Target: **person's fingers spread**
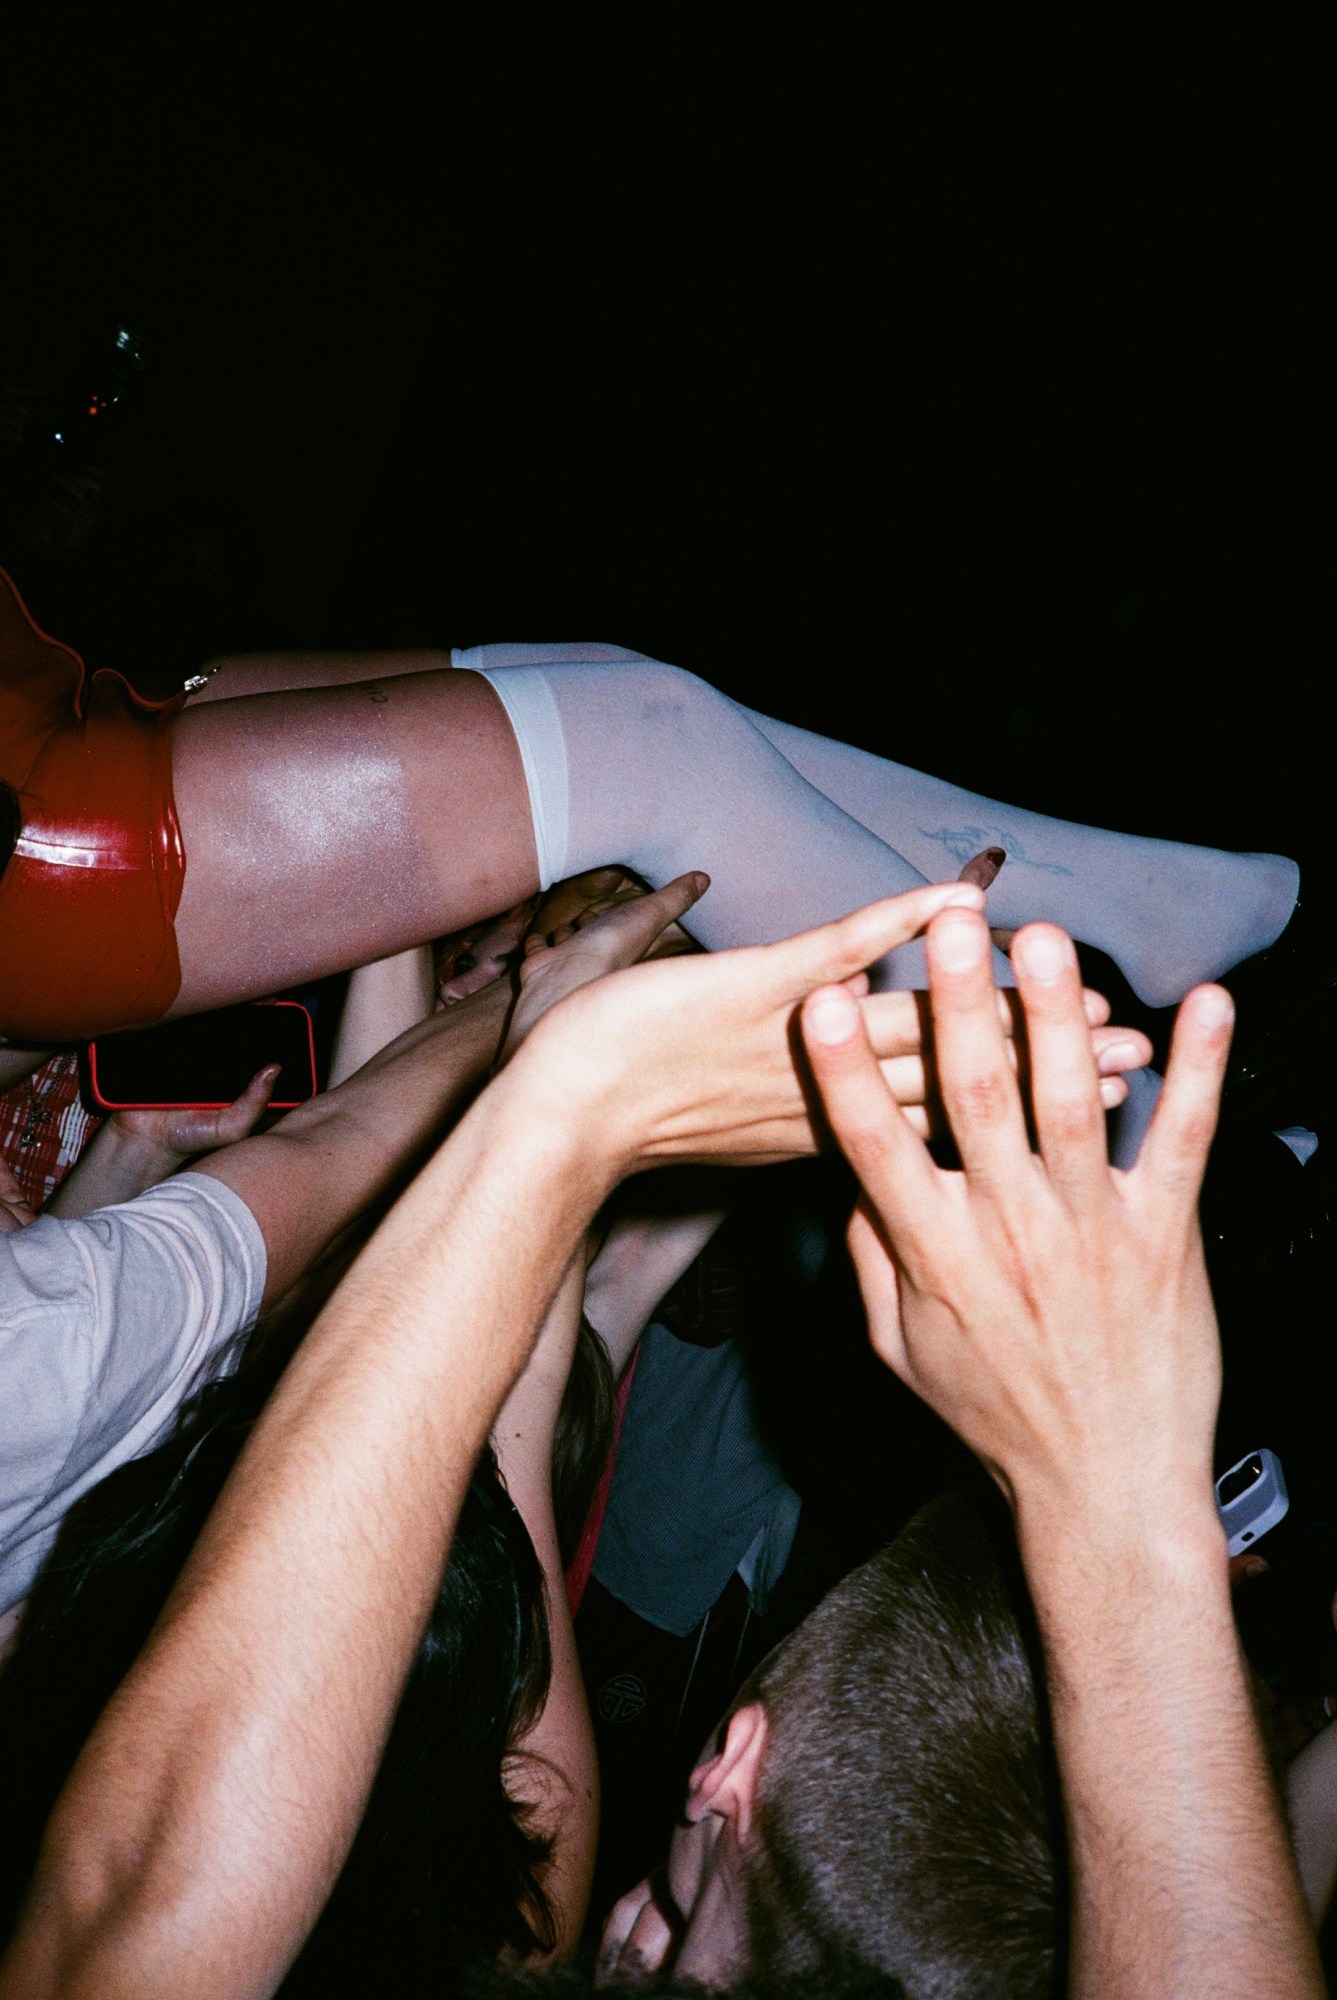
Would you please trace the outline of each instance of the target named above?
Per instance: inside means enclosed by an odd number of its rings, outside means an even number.
[[[1234,1005],[1228,992],[1217,986],[1202,986],[1191,991],[1182,1002],[1176,1020],[1164,1085],[1131,1177],[1153,1202],[1175,1203],[1183,1213],[1196,1206],[1209,1147],[1214,1136],[1234,1021]]]
[[[938,1082],[951,1130],[963,1163],[973,1179],[992,1185],[1006,1178],[1029,1152],[1021,1103],[1000,1020],[992,971],[988,934],[980,915],[949,909],[930,923],[926,942]]]
[[[1087,1191],[1109,1183],[1107,1135],[1090,1030],[1085,1017],[1076,951],[1067,935],[1048,922],[1022,926],[1015,938],[1012,955],[1027,1022],[1031,1103],[1039,1146],[1047,1170],[1054,1182]]]
[[[893,1200],[906,1216],[923,1209],[934,1197],[936,1171],[920,1140],[913,1134],[884,1082],[864,1029],[860,1007],[839,987],[823,987],[807,997],[799,1014],[803,1042],[824,1109],[834,1134],[875,1206],[881,1211]]]

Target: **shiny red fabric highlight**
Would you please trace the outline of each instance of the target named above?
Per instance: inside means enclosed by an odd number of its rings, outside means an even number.
[[[182,983],[173,924],[184,880],[185,858],[172,790],[170,724],[185,695],[158,703],[139,697],[119,673],[104,669],[89,677],[79,656],[38,630],[10,578],[0,569],[0,777],[18,794],[21,826],[17,847],[0,875],[0,1032],[17,1042],[41,1045],[152,1023],[166,1012]]]

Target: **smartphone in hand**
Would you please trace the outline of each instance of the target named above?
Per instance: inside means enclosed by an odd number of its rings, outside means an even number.
[[[1227,1536],[1228,1554],[1232,1557],[1242,1553],[1283,1519],[1289,1509],[1289,1495],[1279,1459],[1271,1450],[1260,1448],[1239,1461],[1216,1480],[1216,1495],[1219,1514]]]
[[[220,1108],[233,1102],[261,1068],[276,1061],[281,1067],[270,1097],[270,1109],[289,1109],[317,1094],[314,1030],[308,1008],[296,1001],[243,1003],[144,1029],[99,1037],[87,1045],[83,1082],[90,1102],[101,1113],[130,1109]]]

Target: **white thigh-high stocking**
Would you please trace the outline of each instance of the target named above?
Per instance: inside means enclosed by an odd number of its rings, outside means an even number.
[[[1296,863],[1280,855],[1236,853],[1098,829],[1009,806],[886,759],[742,708],[738,710],[811,786],[883,842],[924,879],[943,879],[987,845],[1005,848],[1009,860],[989,893],[990,920],[1006,929],[1044,917],[1113,957],[1143,1001],[1157,1007],[1177,1001],[1192,984],[1218,976],[1273,942],[1292,914],[1300,880]],[[609,644],[475,648],[490,668],[513,664],[619,666],[624,673],[647,664],[646,657]]]
[[[1009,858],[989,894],[990,921],[1009,930],[1036,919],[1050,920],[1114,958],[1138,996],[1153,1008],[1177,1002],[1194,983],[1215,978],[1274,942],[1293,913],[1299,886],[1299,867],[1283,855],[1233,852],[1099,829],[1006,805],[901,765],[748,711],[755,724],[806,778],[921,869],[944,874],[957,854],[964,859],[988,846],[1002,847]]]
[[[690,673],[647,659],[597,657],[594,648],[565,648],[568,658],[537,660],[530,648],[480,647],[455,653],[456,665],[485,675],[505,707],[522,752],[543,883],[619,861],[656,886],[693,867],[708,871],[712,887],[691,914],[692,931],[707,948],[773,941],[922,883],[925,878],[900,855],[804,779],[738,706]],[[925,984],[921,946],[901,947],[879,971],[876,983],[907,987]],[[999,954],[999,974],[1010,981],[1010,969]]]

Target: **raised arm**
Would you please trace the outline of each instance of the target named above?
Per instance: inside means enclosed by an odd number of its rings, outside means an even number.
[[[244,1200],[259,1224],[267,1249],[266,1305],[282,1297],[335,1237],[391,1186],[440,1132],[447,1114],[485,1077],[497,1050],[512,996],[506,982],[497,980],[459,1005],[403,1033],[344,1082],[292,1111],[272,1130],[197,1161],[190,1170],[224,1181]]]
[[[349,976],[330,1062],[329,1081],[331,1088],[342,1083],[401,1034],[432,1016],[436,1000],[432,946],[421,945],[355,969]]]
[[[262,1995],[272,1991],[308,1933],[350,1845],[445,1559],[472,1465],[591,1217],[626,1172],[670,1160],[760,1161],[812,1150],[816,1141],[792,1053],[792,1010],[814,983],[851,978],[949,899],[981,900],[974,890],[923,889],[782,945],[632,968],[583,989],[553,1011],[402,1198],[308,1336],[259,1422],[144,1652],[99,1722],[52,1817],[26,1919],[0,1976],[3,2000]],[[882,1052],[901,1055],[914,1002],[897,994],[864,1003]]]
[[[1250,1699],[1230,1606],[1225,1548],[1213,1501],[1210,1458],[1220,1383],[1219,1345],[1195,1209],[1228,1049],[1232,1007],[1220,988],[1199,988],[1183,1002],[1163,1096],[1136,1167],[1125,1176],[1108,1167],[1098,1086],[1079,1003],[1077,963],[1068,939],[1048,925],[1020,931],[1013,954],[1029,1032],[1036,1153],[1031,1152],[1021,1097],[999,1037],[983,923],[970,912],[950,912],[929,928],[928,950],[939,1077],[964,1172],[941,1172],[888,1098],[844,994],[817,993],[804,1009],[805,1038],[827,1112],[866,1192],[850,1233],[877,1350],[976,1450],[1010,1497],[1043,1642],[1072,1859],[1071,1991],[1085,2000],[1296,1999],[1325,1990]]]

